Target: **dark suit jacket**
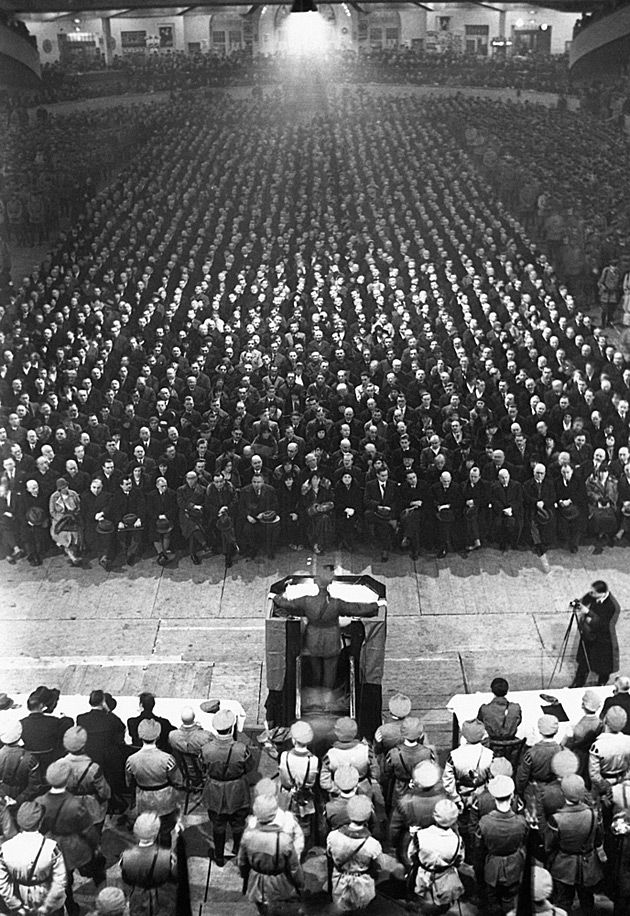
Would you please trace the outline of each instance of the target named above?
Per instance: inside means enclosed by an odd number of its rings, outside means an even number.
[[[122,721],[113,713],[100,709],[91,709],[90,711],[77,716],[77,725],[83,727],[88,735],[85,753],[101,766],[104,775],[114,792],[118,793],[125,784],[124,777],[124,771],[127,754],[126,746],[124,741],[125,733],[125,727]]]
[[[53,761],[65,755],[65,750],[63,746],[63,735],[73,724],[73,720],[69,717],[59,717],[37,712],[32,712],[21,720],[22,728],[22,740],[25,748],[35,754],[36,758],[40,764],[41,774],[45,775],[45,768]]]
[[[142,747],[142,742],[138,735],[138,727],[141,721],[146,719],[153,720],[159,723],[161,731],[156,743],[158,748],[167,753],[171,753],[168,737],[171,731],[175,728],[171,722],[165,718],[151,713],[143,712],[135,717],[130,717],[127,721],[127,728],[132,744],[136,747]]]
[[[386,484],[384,497],[381,497],[380,485],[377,479],[370,480],[366,483],[364,495],[364,503],[366,511],[374,512],[378,506],[389,506],[391,510],[391,518],[394,519],[398,517],[400,509],[400,485],[396,482],[389,478]]]

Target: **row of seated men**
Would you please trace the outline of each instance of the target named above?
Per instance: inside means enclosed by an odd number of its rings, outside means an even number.
[[[105,569],[110,569],[121,552],[128,565],[140,558],[148,541],[153,547],[158,563],[165,566],[176,556],[171,547],[183,539],[195,564],[204,549],[223,554],[229,567],[241,548],[251,558],[261,551],[272,556],[279,545],[297,549],[306,544],[318,553],[336,544],[351,549],[361,537],[386,560],[391,549],[401,545],[416,560],[421,549],[436,550],[439,558],[458,548],[470,552],[493,540],[503,549],[527,542],[541,555],[560,538],[573,553],[586,532],[595,536],[597,553],[605,543],[621,542],[630,532],[630,463],[611,468],[601,448],[576,470],[568,453],[560,453],[550,470],[543,462],[533,461],[532,477],[521,483],[502,449],[491,449],[486,463],[464,462],[458,471],[447,469],[450,460],[437,435],[429,437],[430,461],[421,472],[411,456],[393,469],[377,456],[365,473],[350,447],[350,440],[341,440],[338,467],[323,471],[317,453],[307,454],[304,468],[291,453],[270,471],[261,456],[254,454],[240,476],[231,462],[211,475],[205,472],[200,458],[175,491],[140,445],[124,471],[117,471],[114,458],[105,455],[101,469],[91,477],[73,458],[66,462],[66,475],[54,480],[46,457],[37,458],[38,473],[17,470],[14,455],[4,460],[5,476],[0,479],[0,536],[10,563],[26,555],[31,564],[39,565],[53,543],[66,552],[72,565],[81,565],[83,556],[97,555]]]
[[[261,913],[300,913],[305,892],[329,892],[338,912],[354,912],[368,906],[381,882],[393,883],[415,912],[445,912],[461,898],[470,897],[488,915],[513,912],[532,875],[532,860],[549,870],[534,882],[542,912],[570,912],[576,892],[584,914],[595,914],[594,891],[605,891],[614,901],[616,915],[626,913],[630,904],[630,850],[626,839],[630,825],[630,679],[618,678],[615,693],[602,704],[596,691],[583,692],[583,715],[558,742],[558,718],[545,714],[538,722],[538,740],[528,748],[515,737],[522,718],[519,705],[509,700],[506,680],[493,680],[494,699],[480,708],[476,719],[462,723],[462,740],[441,767],[408,698],[398,693],[389,702],[389,716],[370,742],[360,737],[356,721],[345,716],[335,721],[333,743],[316,755],[309,746],[321,744],[307,721],[262,733],[261,744],[278,766],[274,778],[257,779],[254,747],[237,730],[233,712],[218,707],[210,733],[197,723],[192,709],[184,708],[179,729],[155,713],[149,699],[130,727],[141,747],[127,746],[121,762],[109,738],[125,732],[102,691],[91,694],[92,711],[78,717],[82,725],[54,715],[55,693],[41,687],[31,695],[29,716],[4,718],[0,731],[0,774],[6,799],[2,806],[3,845],[0,851],[0,898],[11,912],[78,913],[72,892],[75,872],[92,879],[97,890],[107,880],[100,838],[107,813],[123,810],[127,792],[117,795],[116,768],[122,764],[126,786],[134,790],[134,830],[139,846],[122,853],[121,874],[134,913],[141,904],[162,905],[174,888],[173,837],[180,828],[181,788],[197,790],[210,822],[212,859],[218,868],[238,868],[248,896]],[[55,733],[62,747],[28,749],[45,735],[50,744]],[[40,845],[43,852],[33,868],[31,862]],[[227,830],[231,832],[231,854],[226,851]]]

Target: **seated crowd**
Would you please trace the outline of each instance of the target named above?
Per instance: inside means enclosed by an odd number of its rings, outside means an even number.
[[[230,101],[192,120],[187,109],[149,107],[147,123],[163,114],[159,145],[151,138],[110,185],[87,201],[74,229],[61,237],[41,267],[6,297],[0,320],[3,350],[0,372],[0,533],[5,554],[39,564],[52,539],[78,565],[85,550],[109,568],[120,551],[132,563],[149,543],[164,564],[181,534],[195,563],[205,547],[224,552],[229,565],[239,548],[250,554],[308,543],[314,551],[364,538],[378,554],[400,545],[412,553],[529,544],[542,553],[559,537],[574,551],[585,534],[597,538],[596,548],[625,539],[630,519],[629,411],[630,368],[582,308],[599,294],[604,324],[613,320],[623,285],[617,260],[630,211],[600,213],[599,246],[591,249],[598,276],[594,291],[573,276],[568,286],[503,201],[519,204],[512,184],[501,184],[506,162],[514,175],[531,164],[518,158],[518,132],[546,130],[550,145],[581,130],[572,152],[582,190],[572,210],[568,178],[557,180],[558,205],[572,212],[555,249],[546,219],[540,229],[554,254],[583,233],[597,203],[585,171],[593,165],[588,139],[597,126],[574,115],[543,114],[529,105],[510,118],[510,105],[449,98],[436,110],[431,100],[337,95],[314,123],[286,124],[275,101]],[[503,113],[507,159],[495,158],[496,192],[482,175],[491,165],[478,151],[480,134],[491,149]],[[552,166],[539,164],[534,176],[543,192],[555,177]],[[627,198],[628,176],[619,174],[616,190],[620,207]]]
[[[577,893],[584,916],[595,916],[595,891],[613,899],[615,915],[624,916],[630,904],[630,678],[618,676],[613,694],[603,701],[594,689],[583,691],[583,716],[560,734],[556,716],[543,714],[529,745],[517,735],[522,718],[521,706],[508,698],[509,683],[499,676],[491,682],[492,700],[481,705],[476,718],[461,724],[462,739],[441,766],[408,697],[398,693],[389,700],[389,714],[370,742],[360,735],[354,718],[340,717],[327,735],[315,733],[307,720],[262,732],[256,739],[238,731],[235,714],[218,701],[201,703],[201,711],[214,714],[207,729],[198,721],[193,707],[183,707],[178,728],[157,713],[154,695],[141,693],[139,713],[125,723],[115,714],[116,700],[104,690],[91,691],[88,709],[74,720],[56,710],[60,691],[40,686],[28,696],[28,713],[19,718],[5,693],[0,720],[0,904],[9,912],[75,916],[81,911],[74,892],[81,875],[80,895],[97,893],[95,914],[170,916],[181,912],[176,897],[178,836],[190,826],[189,813],[202,825],[207,811],[209,832],[207,900],[211,863],[229,872],[236,863],[246,894],[262,914],[300,914],[308,894],[330,893],[337,912],[362,911],[374,898],[379,884],[412,913],[446,913],[454,902],[468,898],[487,916],[515,913],[520,895],[533,898],[532,912],[566,914]],[[107,874],[117,857],[106,837],[113,827],[119,836],[131,827],[137,845],[127,836],[117,871]],[[232,851],[225,849],[229,830]]]

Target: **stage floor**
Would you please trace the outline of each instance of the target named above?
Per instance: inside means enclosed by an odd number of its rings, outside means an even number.
[[[281,554],[275,561],[240,561],[225,574],[222,558],[205,558],[198,568],[185,556],[164,570],[151,559],[106,574],[94,560],[88,570],[72,569],[62,555],[47,560],[41,568],[0,564],[0,664],[3,671],[0,690],[26,692],[40,683],[59,686],[62,692],[87,695],[95,687],[130,696],[145,688],[165,697],[234,697],[244,705],[250,725],[264,720],[264,615],[269,584],[287,574],[312,571],[311,558],[305,552]],[[622,609],[615,627],[620,648],[619,670],[630,673],[630,551],[614,547],[596,558],[586,546],[576,556],[554,549],[542,560],[529,551],[501,553],[488,547],[465,558],[455,553],[440,561],[424,556],[414,563],[404,555],[394,554],[387,563],[373,562],[367,554],[340,552],[316,558],[319,563],[334,561],[341,572],[369,573],[386,584],[388,600],[388,631],[383,691],[385,700],[398,689],[411,696],[415,713],[424,718],[430,739],[444,749],[450,742],[450,716],[444,706],[452,694],[485,690],[494,675],[505,675],[515,690],[547,688],[569,618],[568,600],[584,593],[595,577],[607,580]],[[568,685],[573,677],[575,645],[572,639],[564,666],[556,673],[555,686]]]

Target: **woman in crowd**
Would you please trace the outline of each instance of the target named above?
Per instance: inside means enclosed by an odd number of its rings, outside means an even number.
[[[80,499],[77,493],[69,488],[68,481],[64,478],[58,478],[55,492],[50,496],[49,505],[49,512],[52,523],[51,534],[53,541],[64,550],[69,559],[72,566],[78,566],[82,564],[78,554],[81,546]]]

